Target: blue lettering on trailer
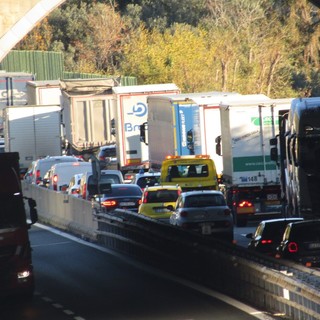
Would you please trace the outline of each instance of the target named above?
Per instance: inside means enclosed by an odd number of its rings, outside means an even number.
[[[132,106],[132,111],[127,113],[127,115],[133,115],[138,117],[142,117],[146,115],[147,113],[147,108],[146,104],[142,103],[143,102],[138,102],[138,103]]]
[[[131,123],[125,123],[124,126],[125,132],[132,132],[139,131],[140,133],[140,125],[135,125]]]

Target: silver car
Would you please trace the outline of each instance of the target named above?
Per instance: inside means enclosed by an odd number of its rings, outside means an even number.
[[[228,241],[233,241],[233,219],[231,211],[227,205],[223,194],[219,191],[212,191],[205,190],[201,191],[190,191],[181,193],[176,203],[176,208],[170,217],[170,223],[175,226],[188,230],[196,231],[204,235],[213,235]]]

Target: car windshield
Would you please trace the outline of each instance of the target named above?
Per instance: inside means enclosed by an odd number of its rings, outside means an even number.
[[[197,194],[197,195],[188,196],[186,199],[184,208],[185,207],[198,207],[217,206],[224,206],[226,205],[224,197],[221,195],[205,194],[201,195]]]
[[[148,177],[140,177],[137,182],[137,185],[141,188],[146,188],[146,186],[152,186],[156,185],[160,183],[160,176],[150,176]]]
[[[147,201],[148,203],[167,202],[174,202],[177,200],[178,196],[179,195],[178,190],[170,190],[164,189],[162,190],[152,191],[148,191],[147,196]]]

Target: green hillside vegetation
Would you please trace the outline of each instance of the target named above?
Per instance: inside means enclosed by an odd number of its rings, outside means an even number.
[[[113,75],[136,76],[139,84],[175,82],[183,92],[232,91],[244,94],[262,93],[274,98],[320,95],[319,58],[319,38],[320,34],[319,19],[319,9],[306,0],[183,0],[156,0],[122,1],[91,1],[70,0],[54,11],[16,46],[15,50],[38,50],[63,52],[66,71]]]

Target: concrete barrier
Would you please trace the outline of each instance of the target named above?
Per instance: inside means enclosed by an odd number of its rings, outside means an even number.
[[[82,238],[94,241],[96,240],[97,222],[93,218],[91,210],[91,202],[58,192],[33,185],[27,184],[23,181],[22,184],[22,188],[24,196],[33,198],[37,203],[37,209],[40,222],[71,232]]]

